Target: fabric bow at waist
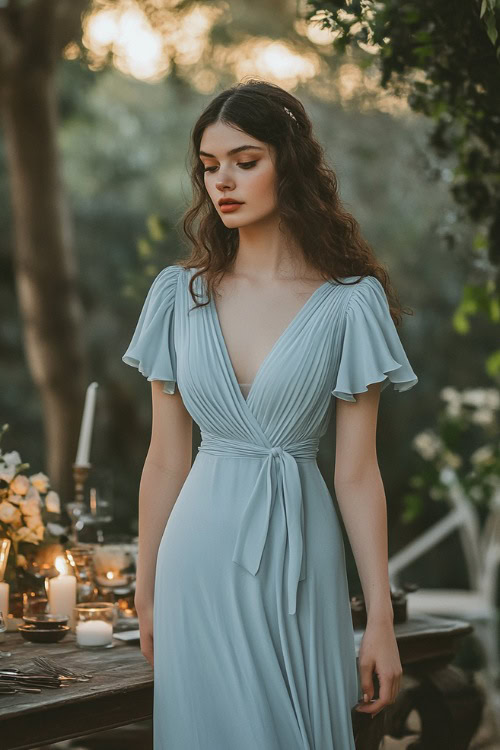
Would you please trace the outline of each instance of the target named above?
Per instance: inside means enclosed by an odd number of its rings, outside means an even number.
[[[297,462],[314,460],[318,451],[319,441],[316,437],[284,446],[267,447],[262,445],[225,439],[203,434],[199,451],[219,456],[232,456],[256,458],[264,458],[264,463],[260,471],[254,488],[243,514],[234,549],[232,561],[238,564],[255,576],[259,569],[266,542],[276,496],[283,498],[286,517],[287,537],[289,552],[287,579],[288,613],[292,615],[296,613],[296,606],[298,582],[305,579],[306,575],[304,548],[304,514],[301,483]],[[273,472],[273,463],[277,470]]]

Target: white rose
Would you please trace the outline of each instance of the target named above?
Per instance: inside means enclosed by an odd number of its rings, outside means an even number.
[[[17,531],[13,532],[12,536],[19,542],[25,542],[37,544],[39,540],[43,539],[43,531],[40,537],[40,528],[43,530],[43,526],[39,527],[38,526],[36,530],[32,530],[25,526],[21,526]]]
[[[36,529],[42,522],[41,516],[38,514],[34,514],[36,515],[31,515],[26,517],[25,521],[25,525],[32,530]]]
[[[34,499],[35,500],[41,505],[41,497],[38,491],[35,486],[30,486],[25,496],[25,499],[28,500]]]
[[[11,535],[14,540],[19,542],[24,541],[32,541],[34,537],[33,532],[26,526],[22,526],[14,532]]]
[[[16,468],[15,466],[11,466],[6,468],[2,467],[0,471],[0,479],[10,484],[16,472]]]
[[[61,525],[57,523],[49,522],[48,522],[46,526],[47,530],[52,536],[56,536],[56,537],[66,533],[66,529]]]
[[[41,506],[40,500],[35,497],[30,498],[21,500],[20,504],[20,508],[24,516],[28,516],[39,515]]]
[[[30,483],[29,479],[25,475],[19,474],[13,480],[10,486],[12,491],[16,493],[16,494],[25,495],[28,491],[30,487]]]
[[[0,521],[9,524],[16,520],[20,515],[19,509],[14,505],[7,501],[2,501],[0,504]]]
[[[45,528],[42,522],[36,528],[32,530],[37,540],[37,541],[41,541],[44,539],[45,533]]]
[[[45,474],[43,472],[39,472],[39,473],[31,475],[29,479],[31,483],[38,491],[42,493],[46,493],[48,489],[50,482],[49,477]]]
[[[22,463],[20,455],[17,451],[11,451],[11,452],[3,454],[2,459],[4,463],[8,466],[16,466]]]
[[[10,494],[8,497],[8,501],[13,504],[18,505],[23,499],[20,495],[14,494]]]
[[[60,504],[60,499],[58,493],[52,490],[47,493],[45,500],[45,506],[48,511],[54,513],[61,513]]]

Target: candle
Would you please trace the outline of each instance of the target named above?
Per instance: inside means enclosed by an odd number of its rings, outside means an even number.
[[[93,382],[87,388],[83,414],[80,433],[76,459],[75,460],[75,465],[80,466],[89,466],[90,443],[91,439],[93,424],[96,399],[96,390],[99,383]]]
[[[9,612],[9,584],[2,581],[0,584],[0,611],[3,615],[6,622]]]
[[[103,620],[78,621],[76,628],[76,635],[77,643],[81,646],[108,646],[112,641],[113,625]]]
[[[121,587],[128,584],[128,578],[125,576],[121,576],[116,572],[112,571],[108,571],[105,576],[99,575],[96,576],[97,581],[104,586],[111,587]]]
[[[55,562],[55,566],[60,572],[59,576],[50,579],[48,595],[50,612],[53,614],[60,614],[69,616],[69,622],[70,628],[73,624],[73,619],[74,615],[73,610],[76,604],[76,598],[77,582],[75,576],[66,574],[66,568],[63,557],[58,556]]]

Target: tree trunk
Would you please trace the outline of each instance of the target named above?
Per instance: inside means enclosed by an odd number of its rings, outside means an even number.
[[[82,310],[78,292],[76,265],[73,252],[70,218],[61,173],[57,141],[57,109],[55,85],[55,65],[23,66],[3,81],[1,102],[14,218],[14,264],[20,311],[23,322],[25,349],[29,368],[41,397],[45,429],[47,471],[53,488],[60,493],[63,501],[72,499],[72,466],[75,456],[85,388],[88,380],[82,335]]]

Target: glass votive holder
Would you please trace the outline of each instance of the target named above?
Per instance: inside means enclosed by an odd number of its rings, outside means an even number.
[[[113,627],[116,621],[116,612],[115,605],[110,602],[85,602],[77,605],[74,609],[74,625],[76,637],[76,645],[81,648],[91,649],[108,648],[115,646],[112,640],[113,632]]]

